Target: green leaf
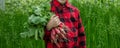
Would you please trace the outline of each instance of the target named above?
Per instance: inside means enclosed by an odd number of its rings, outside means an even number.
[[[21,35],[20,36],[23,38],[27,38],[28,32],[23,32],[19,34]]]
[[[39,16],[31,15],[28,20],[29,23],[35,24],[39,24],[40,23],[40,19],[41,19]]]
[[[29,28],[28,37],[31,37],[35,35],[35,28]]]
[[[38,40],[38,30],[36,28],[35,33],[35,39]]]
[[[39,31],[39,36],[43,41],[44,32],[44,28],[40,28]]]

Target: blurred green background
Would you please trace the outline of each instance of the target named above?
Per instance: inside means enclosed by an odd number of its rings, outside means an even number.
[[[85,28],[85,30],[87,38],[87,48],[120,48],[120,17],[120,0],[68,0],[70,1],[72,5],[77,6],[75,7],[79,8],[83,24],[84,24]],[[1,8],[3,9],[1,10],[0,11],[0,48],[45,48],[43,44],[44,44],[44,42],[40,40],[36,41],[36,40],[30,38],[26,38],[26,39],[20,37],[20,33],[24,31],[25,30],[24,25],[24,24],[27,20],[28,16],[32,15],[31,14],[32,9],[30,8],[33,6],[39,6],[41,4],[46,5],[46,1],[47,2],[49,7],[50,7],[49,4],[50,1],[48,0],[4,0],[0,1],[0,5],[2,5],[4,6],[0,7]],[[3,2],[1,1],[6,1],[5,2],[5,7],[3,3]]]

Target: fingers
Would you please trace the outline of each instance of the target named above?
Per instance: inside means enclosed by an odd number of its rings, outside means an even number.
[[[51,39],[53,40],[57,39],[55,37],[55,32],[52,28],[51,37]],[[53,41],[52,40],[52,42],[53,42]]]
[[[50,21],[50,23],[52,27],[56,27],[60,24],[60,20],[59,20],[58,16],[54,16]]]
[[[50,20],[50,22],[55,22],[56,18],[58,18],[58,16],[53,15]]]
[[[57,38],[59,37],[57,37],[55,32],[53,28],[51,34],[51,41],[53,44],[54,42],[56,46],[59,47],[60,47],[60,46],[57,41]]]
[[[51,41],[58,47],[60,47],[59,43],[58,45],[57,39]]]
[[[57,42],[56,39],[54,42],[56,46],[60,48],[60,46]]]
[[[52,15],[50,19],[52,19],[56,16],[54,14],[53,17]]]
[[[65,30],[60,27],[58,27],[58,30],[60,30],[60,34],[61,36],[59,40],[66,42],[70,41],[66,38],[66,32],[64,31]],[[61,39],[61,37],[62,37],[62,38]]]
[[[54,20],[58,26],[60,23],[60,21],[57,15],[54,19]]]
[[[54,16],[50,17],[53,18],[48,22],[47,26],[48,30],[49,30],[54,27],[57,27],[60,23],[58,16]]]
[[[61,34],[61,32],[56,28],[54,28],[57,34]]]
[[[69,29],[66,25],[65,28],[64,26],[65,30],[70,31],[71,33],[70,27]]]
[[[64,33],[62,34],[66,35],[66,32],[64,31],[65,30],[60,27],[57,28],[61,31],[59,32]]]
[[[56,27],[55,29],[56,33],[64,39],[67,39],[64,34],[60,32]]]
[[[67,30],[65,31],[70,31],[71,33],[71,29],[65,25],[65,24],[61,22],[60,24],[62,24],[58,26],[63,28],[60,28],[61,31]],[[63,30],[63,29],[64,29],[64,30]]]

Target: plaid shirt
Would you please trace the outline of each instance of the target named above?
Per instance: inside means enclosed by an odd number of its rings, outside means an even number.
[[[51,12],[55,13],[59,18],[61,22],[62,22],[71,29],[72,32],[66,31],[68,40],[70,41],[66,42],[62,42],[61,44],[61,48],[86,48],[86,38],[84,30],[84,26],[82,25],[82,21],[80,17],[79,10],[75,7],[69,4],[68,1],[63,5],[58,2],[59,1],[53,0],[51,2]],[[45,34],[44,39],[46,44],[46,48],[57,48],[56,45],[50,42],[50,35],[51,31],[45,30]]]

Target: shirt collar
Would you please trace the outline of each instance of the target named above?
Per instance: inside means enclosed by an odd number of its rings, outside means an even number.
[[[61,4],[56,0],[52,0],[52,2],[51,2],[54,6],[59,7],[65,6],[66,7],[71,7],[71,6],[68,2],[68,0],[67,0],[65,4]]]

